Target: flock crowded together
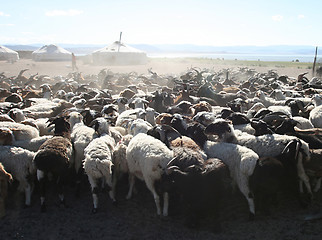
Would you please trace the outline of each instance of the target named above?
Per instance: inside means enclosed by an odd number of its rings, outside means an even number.
[[[179,208],[187,227],[198,227],[203,218],[212,218],[214,231],[220,230],[220,219],[223,200],[232,191],[240,192],[247,205],[248,218],[256,220],[256,214],[267,215],[281,194],[289,194],[299,202],[299,208],[309,206],[320,189],[322,174],[322,79],[315,77],[308,79],[305,72],[295,77],[279,75],[274,69],[262,74],[246,67],[237,69],[224,69],[217,72],[207,69],[190,68],[179,76],[158,74],[150,69],[146,75],[133,72],[125,74],[115,73],[103,68],[97,75],[84,75],[75,71],[69,75],[52,77],[37,74],[26,78],[26,70],[22,70],[18,76],[10,77],[0,73],[0,217],[4,217],[11,209],[6,209],[9,193],[17,182],[15,190],[24,194],[24,205],[39,204],[40,212],[46,212],[49,206],[48,199],[51,184],[56,185],[59,204],[63,206],[69,201],[65,197],[66,186],[72,184],[76,195],[82,196],[81,186],[89,183],[92,200],[87,206],[94,213],[100,212],[99,199],[104,188],[115,205],[119,198],[131,199],[134,194],[140,194],[135,187],[137,181],[142,181],[154,198],[156,215],[169,216],[173,207]],[[126,196],[119,196],[118,188],[125,177],[128,188]],[[39,195],[39,200],[32,204],[33,194]]]

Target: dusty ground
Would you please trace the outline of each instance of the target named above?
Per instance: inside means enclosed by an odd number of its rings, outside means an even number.
[[[183,72],[185,72],[192,67],[197,67],[201,69],[212,69],[216,71],[229,68],[238,69],[239,63],[244,67],[248,66],[248,67],[256,70],[257,72],[264,73],[271,69],[275,69],[279,75],[286,75],[290,77],[295,77],[305,72],[309,72],[308,78],[311,78],[311,71],[303,67],[290,67],[278,66],[281,65],[263,63],[263,64],[250,62],[244,61],[227,61],[191,59],[173,59],[169,58],[157,59],[150,58],[147,64],[143,65],[123,66],[97,66],[87,63],[81,59],[76,62],[80,72],[84,74],[97,74],[104,68],[110,69],[113,72],[118,73],[116,72],[123,73],[136,72],[140,74],[148,74],[148,69],[152,69],[152,71],[161,75],[165,74],[178,75]],[[0,61],[0,73],[4,72],[6,76],[17,76],[22,69],[30,69],[23,74],[28,77],[34,74],[54,76],[60,75],[65,76],[72,71],[71,66],[71,62],[35,62],[29,59],[22,59],[17,62],[12,64],[4,61]]]
[[[0,240],[15,239],[139,239],[217,239],[224,240],[228,239],[239,240],[243,239],[247,240],[256,239],[264,240],[268,239],[295,240],[322,240],[322,220],[304,221],[304,216],[321,207],[322,199],[322,192],[315,196],[313,207],[309,208],[301,208],[295,198],[291,196],[282,196],[279,205],[272,208],[271,215],[267,216],[259,212],[254,221],[248,221],[248,208],[245,200],[238,192],[225,199],[222,220],[222,232],[216,234],[212,232],[211,222],[204,220],[200,229],[194,230],[186,228],[183,224],[184,220],[180,212],[174,211],[170,201],[170,217],[156,217],[156,210],[152,195],[147,190],[143,183],[138,184],[138,194],[134,195],[133,200],[125,200],[127,185],[125,180],[120,183],[117,196],[119,202],[117,206],[113,206],[105,191],[99,195],[99,211],[96,215],[91,213],[92,205],[92,198],[87,180],[84,176],[82,189],[80,198],[75,198],[73,186],[66,187],[66,198],[69,208],[57,206],[57,198],[53,188],[49,189],[48,196],[48,207],[46,213],[40,213],[40,205],[39,194],[36,186],[31,208],[23,208],[23,196],[14,192],[10,192],[7,210],[7,216],[0,220]],[[107,67],[114,72],[129,72],[134,71],[145,74],[149,68],[160,74],[179,74],[191,67],[210,68],[216,70],[229,67],[225,65],[216,65],[184,60],[173,62],[151,60],[147,65],[135,66]],[[22,60],[13,64],[0,62],[0,72],[5,72],[5,76],[17,76],[20,70],[26,68],[30,69],[24,74],[28,76],[36,73],[52,76],[60,75],[65,76],[71,71],[69,62],[52,63],[52,62],[41,63],[28,60]],[[78,68],[85,74],[96,74],[104,67],[87,65],[79,61]],[[301,73],[305,72],[305,69],[291,68],[280,68],[277,73],[295,77]],[[260,72],[267,72],[268,68],[253,67]]]
[[[76,198],[74,194],[74,188],[69,185],[66,189],[66,200],[68,208],[58,205],[58,197],[54,193],[54,188],[50,188],[48,192],[47,213],[41,213],[39,195],[36,187],[32,202],[32,206],[28,208],[22,208],[23,198],[21,194],[10,193],[6,217],[0,221],[1,240],[14,239],[145,239],[194,239],[247,240],[252,239],[269,240],[273,239],[290,240],[320,240],[322,237],[321,220],[309,221],[304,221],[304,216],[320,205],[322,194],[318,194],[314,202],[314,208],[300,208],[296,199],[289,195],[281,196],[279,204],[271,209],[271,215],[267,216],[259,212],[254,221],[248,221],[248,209],[246,201],[242,195],[238,192],[226,197],[222,210],[224,214],[222,218],[222,232],[213,234],[211,221],[207,220],[202,221],[202,226],[198,229],[190,229],[184,226],[184,219],[180,211],[174,211],[170,198],[170,217],[158,217],[152,195],[146,188],[143,182],[138,182],[137,187],[138,193],[130,200],[125,200],[127,185],[125,179],[119,184],[117,196],[118,206],[113,206],[106,192],[102,192],[99,196],[99,211],[95,214],[91,214],[92,202],[89,185],[85,176],[80,198]]]

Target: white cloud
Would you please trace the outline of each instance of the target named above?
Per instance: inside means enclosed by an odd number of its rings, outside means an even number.
[[[0,12],[0,16],[10,17],[9,16],[11,15],[9,14],[5,14],[4,12]]]
[[[274,15],[273,17],[272,15],[272,20],[275,21],[282,21],[283,20],[283,16],[279,15]]]
[[[82,14],[84,12],[81,10],[71,9],[66,11],[64,10],[54,10],[46,12],[46,16],[51,16],[49,17],[58,16],[74,16]]]
[[[31,32],[20,32],[24,35],[33,35],[35,33]]]
[[[14,26],[14,24],[9,24],[11,23],[7,24],[0,24],[0,26]]]
[[[306,17],[302,14],[300,14],[299,16],[298,14],[298,19],[302,19]]]

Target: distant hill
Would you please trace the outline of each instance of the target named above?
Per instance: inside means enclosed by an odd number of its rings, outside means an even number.
[[[147,44],[127,44],[133,47],[139,49],[148,53],[216,53],[220,54],[224,53],[235,54],[256,54],[279,55],[314,55],[315,51],[315,46],[297,45],[283,45],[261,46],[208,46],[188,44],[157,44],[153,45]],[[109,44],[104,45],[94,44],[56,44],[75,54],[90,54],[94,51],[109,45]],[[33,51],[46,44],[35,43],[30,45],[4,45],[11,49],[16,51],[20,50],[25,51]],[[320,46],[318,51],[318,55],[321,56],[322,54],[322,47]]]
[[[28,45],[4,45],[7,47],[15,51],[34,51],[38,49],[40,47]]]

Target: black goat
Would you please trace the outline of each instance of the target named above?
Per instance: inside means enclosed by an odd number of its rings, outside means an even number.
[[[309,144],[310,149],[321,149],[322,147],[322,140],[318,137],[316,135],[308,134],[297,131],[296,131],[294,127],[296,126],[298,122],[294,120],[286,118],[280,125],[276,127],[275,132],[279,134],[286,134],[291,136],[295,136],[303,140]]]
[[[301,141],[297,140],[293,140],[287,144],[282,153],[275,157],[263,157],[259,159],[254,170],[253,175],[249,179],[249,184],[250,188],[254,194],[254,199],[257,210],[261,210],[265,213],[269,213],[269,209],[272,203],[277,203],[277,194],[284,192],[289,193],[296,195],[302,205],[306,204],[304,199],[301,199],[298,190],[297,183],[298,185],[297,174],[297,163],[298,155],[300,152]]]
[[[181,195],[182,202],[181,203],[183,207],[185,216],[185,224],[189,227],[198,227],[200,219],[203,218],[209,217],[213,220],[212,230],[216,232],[220,230],[220,211],[222,200],[230,182],[230,177],[228,168],[220,159],[208,159],[205,163],[199,154],[192,150],[186,148],[179,153],[176,158],[169,163],[166,173],[162,178],[162,184],[169,192],[171,198],[171,193],[175,192]]]

